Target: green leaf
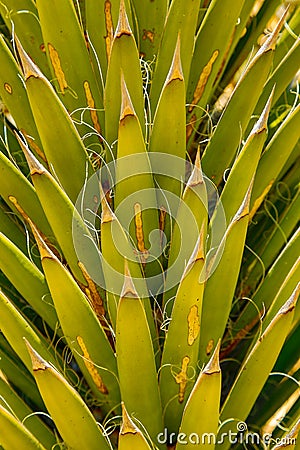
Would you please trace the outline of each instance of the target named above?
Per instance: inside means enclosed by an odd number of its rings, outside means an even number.
[[[118,450],[132,450],[133,448],[136,450],[151,450],[152,447],[148,444],[145,438],[137,426],[130,417],[127,412],[124,403],[122,403],[122,424],[119,436],[118,446]]]
[[[95,419],[78,393],[57,370],[40,356],[28,342],[26,342],[31,359],[34,376],[46,406],[52,418],[55,422],[62,437],[67,447],[76,450],[108,450],[110,447]],[[56,399],[60,399],[59,403]]]
[[[299,138],[298,130],[300,126],[300,104],[293,109],[291,111],[276,132],[266,147],[259,163],[253,189],[251,204],[251,216],[252,218],[269,191],[276,179],[291,153]]]
[[[218,428],[219,409],[221,390],[221,370],[219,364],[219,360],[220,342],[219,342],[210,360],[200,373],[186,405],[183,415],[178,437],[178,442],[176,449],[181,450],[185,449],[192,450],[196,444],[200,445],[204,450],[214,448],[214,443]],[[180,443],[179,438],[183,439]]]
[[[105,135],[108,146],[112,146],[118,138],[118,131],[123,93],[122,92],[123,76],[133,105],[144,135],[145,128],[143,86],[138,51],[130,26],[126,12],[124,0],[120,1],[120,13],[110,52],[107,76],[105,87],[105,98],[104,102],[105,108]],[[116,154],[115,148],[107,148],[106,161],[115,160]]]
[[[90,55],[94,64],[94,69],[97,74],[98,70],[101,81],[99,79],[98,81],[104,91],[104,87],[107,74],[107,68],[110,56],[111,48],[118,20],[120,7],[120,0],[90,0],[85,2],[86,25],[88,41],[90,45]],[[129,0],[125,0],[126,10],[129,22],[132,25],[131,9]],[[103,38],[99,38],[100,35]]]
[[[165,199],[164,191],[170,191],[179,198],[181,194],[182,185],[180,180],[184,181],[185,177],[185,153],[186,149],[185,140],[185,86],[180,54],[181,37],[179,34],[173,58],[160,95],[153,122],[153,125],[150,137],[149,152],[157,152],[169,154],[181,159],[177,164],[176,179],[163,175],[156,175],[156,181],[159,189],[162,189],[163,193],[159,197],[159,207],[168,211],[168,199]],[[174,108],[173,104],[180,105],[180,108]],[[170,235],[166,238],[170,240]]]
[[[178,39],[178,35],[180,35],[181,49],[185,49],[180,54],[182,66],[183,78],[188,81],[194,45],[194,40],[197,24],[198,13],[200,4],[200,0],[173,0],[169,8],[167,15],[160,47],[152,83],[150,95],[151,109],[154,115],[170,66],[172,62],[172,58],[176,47],[176,43]]]
[[[49,64],[51,68],[53,81],[57,92],[62,100],[66,108],[73,118],[78,124],[78,130],[81,136],[89,132],[98,133],[98,136],[93,136],[94,139],[87,138],[85,144],[99,147],[101,140],[100,134],[103,132],[104,120],[102,112],[103,102],[99,84],[98,84],[92,67],[83,32],[80,26],[72,0],[52,0],[50,9],[48,0],[37,0],[36,3]]]
[[[24,424],[23,426],[29,430],[46,448],[50,448],[56,443],[56,439],[54,435],[41,419],[41,418],[36,415],[32,414],[33,412],[20,397],[15,391],[9,383],[4,378],[0,377],[0,408],[3,407],[12,412],[18,420]],[[0,439],[0,445],[1,443],[1,437]],[[2,438],[2,432],[1,435]]]
[[[266,80],[271,69],[276,39],[284,20],[284,15],[272,34],[247,65],[242,74],[224,110],[202,158],[202,165],[204,173],[218,185],[221,181],[225,170],[230,166],[235,155],[238,146],[245,131]],[[230,128],[230,134],[227,133]]]
[[[20,312],[5,294],[0,289],[0,326],[2,332],[14,350],[26,366],[28,370],[31,370],[30,358],[28,356],[23,338],[26,337],[26,339],[38,348],[40,353],[44,355],[44,357],[54,365],[57,365],[58,362],[53,355],[53,350],[50,351],[48,347],[49,345],[41,334],[34,330],[30,323]]]
[[[246,306],[239,316],[234,325],[234,336],[231,337],[231,344],[238,341],[251,331],[259,321],[261,315],[267,310],[268,310],[281,288],[287,278],[294,275],[297,277],[297,271],[299,271],[299,263],[298,259],[300,250],[299,246],[300,230],[297,229],[287,244],[282,250],[272,265],[265,278],[262,284],[260,284],[252,298],[253,303],[247,304]],[[295,284],[289,287],[290,290],[289,295],[291,294]]]
[[[39,136],[34,120],[26,91],[24,86],[22,74],[5,41],[2,35],[0,37],[0,64],[2,68],[0,75],[1,79],[0,86],[0,92],[1,98],[5,104],[15,123],[25,136],[36,152],[41,158],[45,158],[43,153]]]
[[[241,203],[248,189],[252,179],[254,178],[261,154],[263,146],[267,136],[267,123],[274,91],[274,88],[267,103],[258,120],[255,124],[249,136],[237,157],[233,165],[228,178],[222,191],[220,200],[224,208],[227,220],[231,220],[235,212]],[[236,188],[238,185],[239,189]]]
[[[156,195],[149,157],[146,148],[141,128],[125,83],[123,80],[122,85],[122,102],[118,136],[118,143],[116,167],[115,196],[114,202],[116,214],[122,226],[129,234],[136,247],[137,252],[148,280],[152,277],[153,281],[152,292],[157,293],[162,282],[160,277],[161,267],[159,259],[161,251],[160,246],[160,236],[158,222],[158,216],[156,208]]]
[[[103,306],[94,303],[86,297],[70,274],[59,261],[46,245],[33,227],[34,234],[38,244],[41,255],[43,267],[59,320],[64,334],[68,343],[81,370],[89,384],[95,396],[101,399],[103,407],[109,410],[117,408],[119,401],[119,391],[116,376],[117,371],[115,358],[110,344],[103,328],[104,315]],[[72,298],[72,305],[68,300]]]
[[[44,275],[40,271],[24,254],[21,250],[10,241],[4,234],[0,232],[0,254],[1,252],[0,268],[15,287],[28,302],[34,310],[38,314],[48,323],[53,330],[55,330],[58,320]]]
[[[171,319],[166,335],[162,359],[160,377],[160,389],[164,414],[164,422],[169,431],[177,433],[181,420],[183,410],[196,378],[198,370],[197,366],[199,349],[202,302],[204,287],[203,280],[201,283],[201,275],[204,265],[204,254],[205,232],[203,227],[201,231],[192,256],[188,263],[184,274],[181,280],[174,302]]]
[[[206,361],[210,355],[212,350],[218,341],[223,335],[231,308],[242,259],[249,217],[249,205],[252,185],[251,184],[242,203],[229,225],[224,235],[223,240],[220,245],[215,254],[207,265],[207,279],[204,292],[199,353],[199,358],[201,362]]]
[[[194,53],[191,66],[191,70],[187,93],[187,98],[189,105],[189,120],[195,120],[203,115],[203,108],[206,108],[208,100],[212,95],[214,88],[213,86],[228,57],[232,38],[236,35],[237,20],[242,7],[244,3],[250,3],[243,0],[239,0],[234,2],[227,0],[221,2],[214,0],[211,1],[196,37]],[[199,108],[195,107],[199,104]]]
[[[157,55],[161,40],[168,9],[168,0],[147,0],[142,2],[138,0],[133,0],[133,6],[138,32],[138,38],[140,54],[147,63],[151,63]]]
[[[6,409],[0,405],[0,443],[4,448],[8,448],[12,450],[22,449],[27,450],[47,450],[34,436],[31,432],[27,430],[23,424],[12,414]]]
[[[23,44],[26,52],[31,55],[31,57],[40,68],[45,75],[50,79],[50,70],[46,56],[44,43],[37,11],[35,3],[31,0],[5,0],[5,2],[1,2],[0,7],[0,13],[10,31],[12,32],[13,40],[16,34]]]
[[[157,436],[161,431],[163,427],[162,420],[162,412],[156,371],[154,353],[149,329],[144,309],[133,285],[128,269],[126,269],[123,291],[119,303],[117,317],[116,342],[116,348],[121,397],[130,415],[134,413],[136,419],[141,423],[152,440],[156,443]],[[163,449],[166,447],[160,445],[159,448]]]
[[[237,420],[244,421],[247,417],[272,369],[290,329],[293,318],[297,298],[291,296],[277,314],[263,334],[258,340],[245,361],[242,365],[239,372],[222,408],[220,418],[224,421],[231,418]],[[229,448],[230,443],[226,442],[221,448]],[[226,426],[230,426],[230,422]]]
[[[95,249],[93,240],[89,238],[90,234],[85,224],[70,199],[53,176],[42,166],[30,151],[23,141],[19,139],[20,144],[27,159],[30,169],[30,173],[45,214],[54,232],[55,236],[74,275],[82,283],[86,282],[78,265],[78,253],[77,249],[74,245],[74,240],[76,235],[78,247],[82,240],[85,245],[85,252],[80,254],[82,259],[87,253],[91,258],[95,257]],[[34,216],[29,216],[29,218],[35,225]]]
[[[23,69],[27,91],[32,111],[39,133],[48,164],[53,174],[59,179],[62,186],[73,202],[75,202],[81,190],[85,183],[87,176],[93,174],[93,169],[84,146],[72,120],[63,104],[58,98],[49,82],[40,71],[24,51],[19,42],[17,46]],[[71,162],[73,176],[69,177],[69,168]]]
[[[39,229],[48,237],[52,237],[53,233],[46,218],[35,190],[32,185],[15,165],[0,151],[0,167],[1,177],[0,194],[11,208],[21,216],[20,211],[15,206],[13,198],[16,198],[23,211],[34,220]]]

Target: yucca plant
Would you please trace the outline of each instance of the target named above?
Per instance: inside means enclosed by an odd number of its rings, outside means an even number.
[[[1,179],[0,240],[0,448],[6,450],[48,449],[103,450],[270,448],[299,449],[299,367],[300,309],[296,302],[299,295],[299,149],[300,109],[299,105],[300,15],[298,1],[256,0],[81,0],[1,0],[0,95],[2,112],[0,166]]]

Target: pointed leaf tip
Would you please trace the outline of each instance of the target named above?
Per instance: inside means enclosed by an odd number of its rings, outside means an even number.
[[[57,259],[53,252],[50,249],[41,235],[39,231],[33,222],[29,219],[29,223],[33,234],[39,249],[40,255],[42,260],[45,258],[53,259]]]
[[[206,224],[202,223],[201,229],[195,246],[193,251],[187,264],[183,274],[182,276],[182,280],[183,280],[191,269],[195,262],[200,260],[204,260],[205,256],[204,250],[205,246],[205,225]]]
[[[200,148],[199,146],[196,155],[194,167],[190,177],[187,183],[188,188],[189,187],[196,186],[203,183],[204,181],[202,172],[201,167],[200,152]]]
[[[219,357],[221,345],[221,341],[219,338],[219,340],[212,356],[202,372],[208,375],[210,375],[214,373],[218,373],[222,370],[220,368]]]
[[[115,217],[113,212],[110,207],[105,194],[104,193],[101,184],[100,185],[101,207],[101,224],[111,222],[113,221]]]
[[[278,312],[278,315],[282,315],[286,314],[294,309],[297,303],[298,298],[300,293],[300,282],[299,282],[289,298],[286,302],[280,309]]]
[[[249,211],[250,205],[251,195],[254,182],[254,176],[253,176],[245,196],[238,210],[232,220],[232,223],[236,222],[241,219],[245,216],[249,215]]]
[[[120,0],[119,18],[115,33],[115,38],[119,38],[123,35],[132,35],[132,33],[128,19],[126,11],[125,4],[124,0]]]
[[[37,159],[34,155],[29,148],[27,143],[25,137],[22,136],[21,132],[17,132],[15,131],[14,133],[24,154],[30,170],[30,174],[32,175],[45,173],[46,171],[44,167]]]
[[[125,117],[130,116],[136,116],[134,108],[130,97],[124,77],[123,72],[121,75],[121,93],[122,97],[121,104],[121,109],[120,120],[123,120]]]
[[[128,262],[125,258],[124,277],[124,282],[121,293],[120,297],[123,298],[138,298],[138,294],[133,283],[130,272]]]
[[[167,74],[166,84],[168,84],[172,81],[178,79],[176,80],[184,81],[182,66],[181,62],[180,49],[180,33],[178,36],[174,54],[171,66],[168,75]]]
[[[14,39],[16,44],[17,51],[19,56],[23,72],[25,80],[25,81],[29,79],[30,77],[41,78],[46,79],[37,65],[33,62],[29,56],[25,51],[21,43],[16,35],[14,35]]]
[[[280,18],[273,31],[258,51],[257,55],[259,55],[270,50],[274,50],[275,48],[277,39],[280,32],[283,26],[287,16],[290,8],[290,4],[288,4],[281,17]]]
[[[191,262],[193,260],[194,262],[201,259],[204,259],[205,237],[205,223],[203,222],[201,226],[200,232],[198,237],[197,242],[195,247],[194,252],[191,258]]]
[[[26,339],[25,337],[24,339],[25,343],[29,354],[31,359],[33,371],[44,370],[45,370],[51,366],[37,353]]]
[[[258,120],[255,124],[252,130],[251,134],[258,134],[263,131],[267,130],[267,126],[269,114],[271,109],[273,97],[275,89],[276,86],[274,85],[271,92],[266,104]]]
[[[122,409],[122,423],[121,427],[120,434],[124,435],[127,434],[135,434],[139,431],[138,429],[130,417],[123,402],[121,403]]]

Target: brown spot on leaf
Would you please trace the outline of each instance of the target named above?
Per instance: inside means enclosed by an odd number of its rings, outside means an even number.
[[[149,39],[149,40],[152,44],[154,41],[154,39],[155,35],[154,30],[149,30],[143,29],[143,34],[142,39],[145,40]]]

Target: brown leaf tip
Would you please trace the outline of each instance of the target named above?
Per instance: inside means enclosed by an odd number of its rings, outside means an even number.
[[[221,341],[220,338],[211,358],[205,367],[203,371],[204,374],[210,375],[215,373],[219,373],[221,370],[220,368],[219,357],[221,345]]]
[[[125,117],[130,116],[136,116],[134,108],[130,97],[124,77],[123,72],[121,75],[121,94],[122,98],[121,103],[121,109],[120,120],[123,120]]]
[[[56,260],[57,258],[47,245],[45,241],[42,237],[39,231],[32,221],[29,219],[30,226],[38,247],[42,261],[45,258],[54,259]]]
[[[14,35],[17,50],[20,60],[25,80],[27,80],[31,77],[40,78],[46,79],[37,65],[33,62],[29,56],[25,51],[16,35]]]
[[[251,181],[245,196],[238,210],[233,218],[231,223],[234,223],[238,221],[249,214],[250,203],[252,190],[254,181],[254,176]]]
[[[190,177],[187,183],[187,187],[197,186],[198,185],[203,183],[204,181],[202,172],[201,167],[200,151],[200,147],[199,146],[196,155],[194,167]]]
[[[258,120],[255,124],[252,130],[252,134],[258,134],[265,130],[267,130],[267,127],[268,119],[272,104],[272,101],[275,89],[275,85],[274,85],[266,104]]]
[[[124,402],[121,403],[122,409],[122,422],[121,429],[120,431],[121,435],[130,434],[136,434],[140,431],[139,430],[130,417],[125,406]]]
[[[270,50],[274,50],[275,48],[278,36],[283,26],[288,14],[290,8],[289,4],[284,11],[270,36],[266,40],[257,53],[257,56],[261,54]]]
[[[25,337],[24,339],[25,343],[27,347],[27,349],[31,358],[32,365],[33,371],[45,370],[51,367],[34,349],[26,339]]]
[[[121,293],[120,297],[123,298],[138,298],[138,294],[133,283],[130,272],[127,260],[125,260],[124,278],[124,282]]]
[[[176,46],[172,62],[168,75],[167,74],[166,84],[169,84],[171,81],[176,80],[184,81],[182,66],[181,62],[180,49],[180,35],[179,33],[177,40]]]
[[[44,167],[37,159],[31,151],[26,141],[25,137],[21,138],[21,136],[22,136],[20,132],[14,132],[15,135],[24,154],[28,164],[30,170],[30,174],[32,175],[36,174],[40,175],[44,173],[46,173],[46,169]]]
[[[204,260],[204,235],[205,237],[204,230],[204,225],[203,223],[196,243],[196,244],[188,262],[186,266],[182,276],[182,280],[187,276],[189,272],[197,261],[202,260]]]
[[[112,222],[115,218],[115,216],[108,203],[106,196],[103,191],[101,184],[100,185],[101,205],[101,224]]]
[[[124,0],[121,0],[120,3],[119,18],[115,34],[115,38],[119,38],[123,35],[132,35],[132,33],[128,19],[128,17],[126,11],[125,4]]]
[[[287,314],[287,313],[292,311],[296,306],[297,302],[300,292],[300,281],[295,288],[291,295],[284,305],[282,306],[278,312],[278,314]]]

